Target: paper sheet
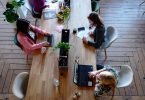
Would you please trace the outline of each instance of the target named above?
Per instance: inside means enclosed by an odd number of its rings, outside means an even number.
[[[78,36],[81,40],[83,37],[86,37],[88,41],[94,42],[92,41],[94,41],[93,38],[92,39],[89,35],[89,32],[93,32],[92,28],[90,31],[89,28],[85,28],[85,30],[79,31],[77,34],[77,38]]]

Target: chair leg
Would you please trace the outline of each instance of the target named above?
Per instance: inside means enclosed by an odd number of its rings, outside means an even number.
[[[26,60],[28,64],[28,55],[26,55]]]
[[[37,23],[38,19],[36,17],[35,24],[36,27]]]
[[[107,54],[106,49],[104,49],[105,55],[105,60],[107,58]]]
[[[144,1],[140,4],[138,5],[141,6],[144,2],[145,4],[145,1]]]
[[[99,7],[99,9],[99,15],[101,12]]]
[[[144,11],[142,15],[144,15],[145,13],[145,11]]]

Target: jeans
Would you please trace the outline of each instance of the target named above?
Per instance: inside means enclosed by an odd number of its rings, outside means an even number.
[[[96,67],[97,70],[103,69],[104,67],[104,65],[97,64]]]

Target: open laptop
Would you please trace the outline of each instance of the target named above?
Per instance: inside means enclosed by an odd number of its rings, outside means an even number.
[[[56,18],[56,10],[54,9],[55,10],[51,9],[47,9],[43,11],[43,19],[46,20],[52,19]]]
[[[91,65],[81,65],[76,62],[75,61],[74,70],[74,74],[73,81],[76,85],[81,86],[93,86],[93,81],[90,77],[89,79],[88,73],[92,71],[93,71],[93,66]]]

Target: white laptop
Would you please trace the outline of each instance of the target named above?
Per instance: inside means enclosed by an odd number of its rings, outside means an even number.
[[[43,11],[43,19],[45,20],[52,19],[56,18],[56,10],[50,9],[45,9],[47,10]]]

